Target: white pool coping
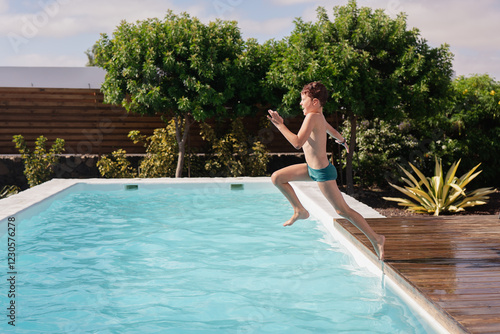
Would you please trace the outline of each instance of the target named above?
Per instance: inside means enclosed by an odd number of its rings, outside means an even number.
[[[374,274],[380,276],[382,284],[388,284],[429,323],[440,333],[457,333],[464,332],[457,326],[455,322],[444,314],[400,276],[377,259],[375,255],[369,251],[339,224],[334,220],[341,218],[322,194],[315,182],[294,182],[292,184],[300,200],[313,217],[322,223],[323,228],[329,232],[334,238],[349,249],[358,265],[366,268]],[[55,199],[59,196],[64,196],[65,190],[82,185],[97,185],[114,187],[118,185],[129,184],[165,185],[170,184],[219,184],[223,186],[235,183],[272,183],[269,177],[244,177],[240,178],[193,178],[119,179],[54,179],[45,183],[4,199],[0,200],[0,227],[10,217],[15,217],[17,221],[22,221],[25,215],[31,215],[31,209],[42,210],[52,202],[46,199]],[[385,218],[380,213],[350,196],[343,194],[344,198],[349,206],[366,218]]]
[[[138,184],[160,185],[165,184],[187,184],[206,183],[229,184],[237,182],[254,183],[270,182],[269,177],[255,177],[253,178],[167,178],[143,179],[138,178],[128,179],[53,179],[40,185],[30,188],[22,192],[4,199],[0,199],[0,222],[9,217],[22,214],[26,210],[34,206],[42,204],[44,200],[46,200],[58,195],[65,190],[80,185],[101,185]]]
[[[308,211],[323,224],[323,226],[335,239],[346,247],[351,253],[354,259],[358,265],[381,277],[382,284],[389,284],[393,290],[425,319],[439,333],[467,333],[458,323],[439,307],[424,296],[409,282],[402,277],[388,265],[383,262],[379,261],[375,254],[359,241],[348,231],[335,221],[337,219],[345,219],[339,216],[328,201],[322,194],[315,182],[297,182],[292,184],[299,198]],[[365,218],[386,218],[372,208],[343,193],[343,196],[347,204]]]

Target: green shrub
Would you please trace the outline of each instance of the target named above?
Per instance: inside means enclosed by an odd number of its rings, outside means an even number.
[[[245,133],[242,119],[238,118],[232,122],[230,131],[218,136],[215,130],[206,123],[201,124],[201,134],[203,139],[211,143],[212,149],[211,156],[208,160],[205,165],[206,170],[216,175],[237,177],[242,176],[260,176],[265,175],[269,159],[268,152],[264,144],[259,141],[250,139]]]
[[[128,136],[136,144],[138,143],[143,144],[146,149],[146,154],[139,164],[139,171],[132,167],[126,157],[126,151],[122,149],[112,152],[112,159],[105,156],[101,158],[97,164],[101,176],[108,178],[131,178],[136,177],[147,178],[170,177],[175,175],[175,171],[178,151],[175,134],[175,124],[173,119],[166,128],[161,128],[155,129],[153,134],[149,137],[144,136],[137,130],[130,131]]]
[[[246,175],[251,176],[266,176],[267,167],[269,160],[269,152],[266,147],[263,143],[259,141],[254,141],[251,149],[251,153],[245,156],[247,161],[245,162],[246,168]]]
[[[28,181],[29,186],[32,187],[49,180],[54,166],[58,161],[58,154],[61,154],[64,150],[65,140],[58,138],[56,139],[49,152],[46,151],[46,144],[47,138],[43,136],[38,137],[35,143],[35,149],[32,153],[28,148],[22,135],[17,135],[13,137],[16,149],[18,149],[24,162],[24,173]]]
[[[396,180],[399,176],[394,169],[395,164],[406,162],[418,145],[418,141],[410,134],[411,126],[410,122],[393,123],[378,119],[359,121],[356,142],[356,148],[353,159],[354,179],[355,184],[370,186],[376,185],[381,186],[386,184],[387,180]],[[350,121],[344,121],[343,129],[350,129]],[[346,152],[344,149],[342,153],[345,157]]]
[[[461,158],[461,167],[468,170],[482,162],[482,169],[481,178],[475,181],[478,186],[485,187],[489,186],[500,187],[500,180],[498,169],[500,162],[500,114],[500,81],[496,81],[487,75],[473,75],[469,77],[460,76],[453,81],[448,99],[449,105],[432,116],[415,121],[415,134],[421,141],[425,141],[431,155],[443,158],[443,164],[450,165]],[[435,164],[430,160],[430,168]]]
[[[166,128],[161,128],[155,129],[153,135],[149,137],[140,134],[140,131],[135,130],[130,132],[128,136],[132,139],[135,144],[142,143],[146,149],[146,155],[139,165],[139,177],[146,178],[171,177],[175,176],[178,152],[178,145],[176,139],[175,121],[171,119]]]
[[[126,150],[120,149],[111,153],[111,158],[105,155],[101,157],[97,164],[98,169],[101,175],[106,178],[133,178],[137,176],[137,172],[130,164],[126,157]]]
[[[227,133],[217,136],[216,131],[207,124],[201,124],[201,133],[203,138],[211,144],[211,152],[204,157],[200,156],[185,156],[190,161],[184,166],[185,170],[190,167],[190,174],[198,176],[258,176],[265,175],[269,159],[267,150],[261,142],[247,139],[241,118],[232,122],[231,130]],[[178,153],[178,147],[176,137],[175,123],[172,119],[165,128],[156,128],[152,136],[147,137],[136,130],[130,131],[128,137],[132,139],[135,144],[143,144],[146,149],[146,156],[140,161],[138,173],[132,168],[126,158],[124,149],[112,153],[114,160],[104,156],[98,163],[99,171],[103,177],[133,177],[138,176],[142,178],[175,177]]]
[[[459,178],[455,176],[460,160],[452,164],[446,176],[444,177],[441,160],[436,159],[434,177],[427,177],[410,162],[410,166],[417,175],[419,179],[415,178],[409,171],[400,166],[400,167],[409,179],[403,177],[403,181],[409,185],[403,188],[393,184],[390,185],[408,196],[411,199],[400,198],[382,197],[386,200],[398,202],[400,206],[406,206],[408,210],[418,213],[432,213],[436,216],[443,212],[455,212],[464,211],[464,208],[479,205],[486,204],[489,198],[488,195],[496,191],[494,188],[481,188],[473,191],[468,194],[465,191],[467,186],[481,171],[474,173],[480,164],[477,165],[463,176]]]

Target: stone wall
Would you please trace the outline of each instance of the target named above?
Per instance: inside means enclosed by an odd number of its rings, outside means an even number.
[[[21,158],[12,156],[7,156],[0,159],[0,190],[6,185],[16,185],[23,189],[28,187],[27,181],[23,173],[24,167]]]
[[[96,178],[101,178],[96,164],[99,158],[99,155],[84,155],[82,156],[61,156],[59,164],[55,167],[53,177],[56,178],[71,178],[75,179]],[[28,188],[27,180],[23,173],[24,169],[24,165],[19,155],[14,155],[10,156],[0,156],[0,190],[6,185],[17,185],[23,190]],[[276,170],[292,164],[304,162],[304,158],[301,152],[296,154],[273,154],[272,153],[267,172],[269,176]],[[137,167],[143,156],[127,156],[133,167]]]
[[[60,163],[55,168],[53,177],[57,178],[92,178],[99,177],[99,173],[96,164],[99,156],[64,156],[60,158]],[[28,183],[26,178],[23,173],[24,169],[24,165],[20,156],[2,156],[0,159],[0,190],[5,185],[16,185],[23,189],[28,188]]]

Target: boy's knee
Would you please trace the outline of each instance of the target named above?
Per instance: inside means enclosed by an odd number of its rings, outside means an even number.
[[[277,185],[279,182],[279,174],[276,170],[271,176],[271,180],[274,185]]]
[[[336,209],[335,212],[336,210],[337,214],[344,218],[346,218],[348,215],[346,211],[341,209]]]

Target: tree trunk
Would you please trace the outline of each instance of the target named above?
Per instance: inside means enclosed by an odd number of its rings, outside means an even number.
[[[352,111],[348,113],[351,125],[350,133],[349,152],[347,156],[346,167],[346,183],[347,189],[346,191],[348,195],[354,195],[353,172],[353,168],[352,164],[354,151],[356,146],[356,135],[357,117]]]
[[[176,138],[178,145],[179,151],[175,177],[178,178],[182,177],[182,172],[184,164],[185,152],[186,145],[190,127],[193,121],[190,120],[190,115],[188,114],[183,120],[181,116],[176,116],[174,117],[176,128]]]

